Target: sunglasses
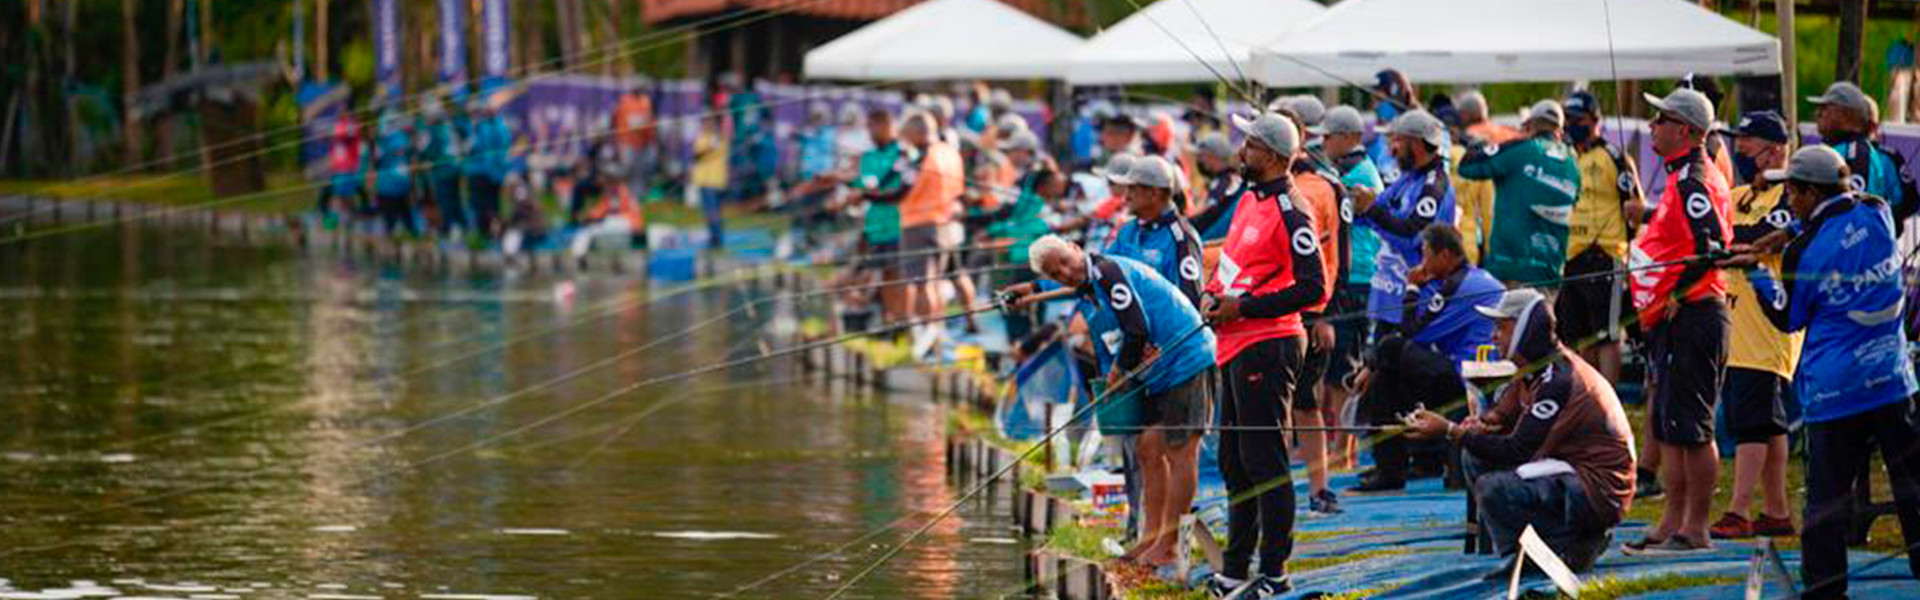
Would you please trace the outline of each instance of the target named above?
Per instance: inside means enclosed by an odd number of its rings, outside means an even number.
[[[1654,119],[1650,122],[1650,126],[1669,125],[1686,125],[1687,123],[1679,119],[1673,117],[1665,113],[1661,113]]]

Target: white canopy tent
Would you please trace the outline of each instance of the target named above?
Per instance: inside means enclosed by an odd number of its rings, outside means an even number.
[[[1215,81],[1219,77],[1243,81],[1250,51],[1260,43],[1318,17],[1328,9],[1310,0],[1162,0],[1152,3],[1094,36],[1075,54],[1067,72],[1067,82],[1079,85]]]
[[[1062,77],[1068,58],[1085,42],[1082,38],[996,0],[929,0],[846,34],[805,54],[802,68],[807,78],[857,80],[934,79],[982,79],[1011,80],[1040,78],[1055,79]]]
[[[1499,82],[1669,78],[1691,73],[1707,75],[1762,75],[1780,72],[1779,45],[1774,37],[1682,0],[1346,0],[1327,10],[1320,18],[1253,50],[1254,77],[1274,86],[1309,86],[1372,82],[1374,72],[1395,67],[1415,82]]]

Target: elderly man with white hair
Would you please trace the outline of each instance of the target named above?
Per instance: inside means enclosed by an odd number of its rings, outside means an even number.
[[[1056,235],[1046,235],[1029,246],[1030,265],[1037,274],[1076,291],[1105,382],[1108,397],[1139,392],[1144,396],[1141,406],[1143,429],[1137,446],[1145,516],[1138,545],[1123,558],[1150,567],[1167,567],[1177,560],[1179,518],[1189,510],[1197,486],[1196,442],[1209,420],[1215,337],[1186,293],[1148,264],[1120,256],[1090,254]]]

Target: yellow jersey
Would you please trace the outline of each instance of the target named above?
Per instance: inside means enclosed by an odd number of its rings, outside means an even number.
[[[1727,269],[1722,272],[1726,282],[1726,299],[1731,312],[1727,366],[1770,372],[1791,380],[1799,356],[1803,335],[1799,332],[1789,335],[1778,330],[1763,312],[1754,290],[1741,269]],[[1749,185],[1736,188],[1732,191],[1734,236],[1735,243],[1749,243],[1773,231],[1784,229],[1793,220],[1783,197],[1784,186],[1774,185],[1760,191]],[[1765,264],[1778,273],[1780,266],[1778,256],[1766,260]]]
[[[1466,259],[1474,265],[1481,264],[1481,254],[1491,230],[1493,216],[1494,184],[1493,180],[1476,180],[1461,178],[1458,173],[1458,166],[1464,156],[1466,150],[1463,144],[1453,144],[1449,150],[1450,160],[1448,166],[1458,212],[1456,226],[1462,236]]]
[[[1566,248],[1569,261],[1590,246],[1597,246],[1616,261],[1624,260],[1628,242],[1627,229],[1621,206],[1626,201],[1640,201],[1640,188],[1633,162],[1601,139],[1593,147],[1579,153],[1576,160],[1582,183],[1577,200],[1569,219],[1569,236]]]

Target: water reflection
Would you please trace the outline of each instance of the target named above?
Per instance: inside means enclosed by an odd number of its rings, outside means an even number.
[[[733,308],[751,292],[728,288],[649,301],[644,281],[607,278],[568,282],[533,276],[455,277],[304,258],[295,250],[233,246],[184,231],[131,228],[114,234],[65,236],[0,250],[0,490],[0,584],[16,590],[70,587],[80,580],[128,593],[163,595],[269,589],[300,596],[457,597],[462,594],[513,594],[552,598],[706,597],[804,561],[910,513],[936,513],[959,495],[943,478],[942,417],[921,400],[830,393],[787,364],[718,373],[583,404],[646,378],[756,352],[759,328],[779,310],[728,319],[691,338],[532,392],[516,393]],[[1018,588],[1020,548],[967,540],[1007,536],[1004,501],[974,503],[900,556],[855,596],[936,598],[996,595]],[[878,552],[864,546],[755,592],[787,597],[822,596]],[[579,413],[538,427],[528,426],[569,408]]]

